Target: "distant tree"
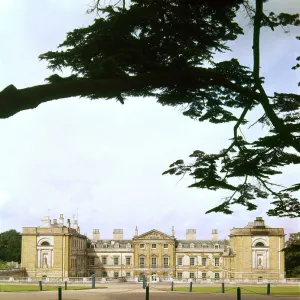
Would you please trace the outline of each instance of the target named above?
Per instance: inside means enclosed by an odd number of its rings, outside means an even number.
[[[275,92],[269,96],[263,87],[264,81],[260,74],[260,32],[262,27],[267,27],[273,31],[279,27],[300,26],[299,14],[264,12],[264,0],[256,0],[253,7],[251,0],[117,0],[112,4],[103,5],[97,0],[91,10],[99,13],[93,24],[85,28],[76,29],[67,34],[66,40],[59,45],[60,51],[51,51],[40,55],[40,59],[48,61],[50,70],[57,71],[71,69],[73,73],[69,78],[54,74],[47,78],[48,84],[21,89],[16,89],[12,84],[0,92],[0,118],[7,118],[22,110],[34,108],[43,102],[80,95],[92,99],[114,99],[123,104],[128,96],[148,97],[153,95],[163,105],[184,107],[183,114],[200,122],[207,121],[216,124],[233,123],[232,138],[227,148],[212,154],[197,149],[190,156],[191,160],[187,163],[180,159],[173,163],[164,174],[179,175],[190,175],[196,181],[188,187],[214,190],[223,189],[232,192],[230,197],[224,198],[222,204],[208,211],[232,214],[232,204],[244,205],[248,210],[257,210],[257,205],[253,203],[254,199],[273,197],[274,208],[268,211],[268,215],[283,217],[300,217],[300,204],[293,193],[300,189],[300,183],[296,183],[291,187],[278,186],[271,181],[272,176],[281,173],[284,166],[300,163],[300,96],[296,94]],[[229,51],[228,42],[236,39],[244,32],[235,19],[238,10],[244,10],[253,26],[253,70],[241,65],[236,58],[229,61],[215,62],[214,53]],[[241,127],[249,122],[246,118],[255,107],[261,107],[264,113],[249,128],[258,123],[265,125],[269,130],[268,134],[253,141],[247,140],[241,131]],[[239,183],[232,179],[242,179]],[[300,67],[298,62],[293,69]]]
[[[11,230],[0,233],[0,261],[6,262],[10,262],[12,261],[17,262],[21,262],[21,234],[15,230]]]
[[[283,250],[285,253],[285,262],[286,276],[290,278],[300,278],[300,232],[296,233],[290,234],[289,240],[287,241],[286,246]]]

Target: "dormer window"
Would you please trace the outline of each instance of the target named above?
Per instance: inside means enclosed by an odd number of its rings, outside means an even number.
[[[219,249],[220,248],[218,244],[217,243],[214,247],[215,249]]]
[[[190,246],[190,248],[194,248],[194,243],[191,243]]]
[[[119,248],[119,243],[115,243],[114,246],[114,248]]]
[[[182,243],[179,243],[178,246],[178,248],[182,248]]]
[[[131,244],[129,243],[127,243],[126,248],[131,248]]]

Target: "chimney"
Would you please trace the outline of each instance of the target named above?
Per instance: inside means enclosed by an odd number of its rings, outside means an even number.
[[[218,241],[218,233],[217,229],[213,229],[212,232],[211,237],[212,235],[212,241]]]
[[[78,233],[79,226],[78,223],[78,220],[74,220],[73,227]]]
[[[261,217],[256,217],[256,220],[254,222],[254,228],[265,228],[265,224],[263,218]]]
[[[51,227],[51,220],[49,216],[45,216],[45,217],[41,219],[42,223],[41,227],[47,227],[45,228],[50,227]]]
[[[100,240],[100,236],[99,229],[93,229],[93,240]]]
[[[138,236],[138,227],[136,225],[135,232],[135,236]]]
[[[64,226],[64,219],[63,214],[60,214],[59,220],[59,224],[60,226]]]
[[[66,225],[69,229],[71,226],[71,224],[70,219],[67,219]]]
[[[224,240],[224,252],[226,252],[227,248],[227,242],[225,238]]]
[[[57,220],[58,219],[53,219],[53,225],[56,226],[58,225]]]
[[[113,232],[113,240],[123,240],[123,229],[114,229]]]
[[[175,233],[174,226],[172,226],[172,237],[175,237]]]
[[[187,229],[186,232],[186,240],[196,240],[196,229]]]

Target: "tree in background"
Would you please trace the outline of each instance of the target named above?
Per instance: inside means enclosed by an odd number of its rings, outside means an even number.
[[[21,262],[21,242],[22,238],[20,233],[15,230],[11,230],[0,233],[0,261],[2,261],[2,263],[0,267],[1,269],[1,266],[6,266],[6,262],[10,262],[12,261],[17,262]]]
[[[291,187],[277,186],[272,180],[273,176],[281,173],[284,166],[300,163],[300,121],[299,116],[300,96],[295,94],[274,92],[268,95],[264,88],[264,80],[260,75],[260,32],[262,27],[266,27],[273,31],[300,25],[299,14],[276,13],[263,11],[266,0],[249,1],[245,0],[148,0],[116,1],[114,5],[100,5],[101,1],[97,0],[92,11],[97,12],[97,17],[92,25],[69,32],[65,41],[59,45],[60,51],[51,51],[40,55],[40,59],[48,61],[50,70],[58,72],[69,69],[73,71],[70,77],[62,77],[58,74],[54,74],[47,78],[48,84],[22,89],[10,85],[0,93],[0,118],[7,118],[22,110],[33,108],[44,102],[74,96],[80,96],[92,99],[114,99],[123,104],[128,96],[139,97],[155,96],[161,105],[182,106],[184,115],[200,122],[207,121],[215,124],[232,123],[232,138],[227,148],[214,153],[206,153],[202,150],[196,150],[190,156],[190,161],[186,163],[182,158],[174,162],[164,174],[183,176],[190,175],[195,181],[188,187],[214,190],[223,189],[231,192],[231,196],[224,198],[222,204],[208,211],[232,214],[231,206],[235,204],[243,205],[249,210],[256,210],[258,206],[252,202],[256,199],[272,197],[274,207],[268,211],[268,216],[291,217],[300,217],[300,204],[294,193],[300,189],[300,183],[296,183]],[[244,10],[253,26],[253,70],[241,65],[236,58],[229,61],[215,62],[214,53],[229,51],[228,42],[235,40],[244,32],[236,20],[236,15],[239,10]],[[257,124],[263,124],[269,129],[268,133],[255,140],[247,140],[241,130],[245,130],[246,123],[249,130]],[[247,118],[250,111],[258,107],[263,110],[263,114],[251,124]],[[299,68],[300,64],[296,64],[293,69]]]
[[[285,253],[285,261],[286,277],[295,278],[300,278],[300,232],[296,233],[290,234],[289,240],[286,242],[286,246],[282,251],[286,252]]]

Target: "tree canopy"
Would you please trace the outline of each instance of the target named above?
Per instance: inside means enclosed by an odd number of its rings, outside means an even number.
[[[13,261],[16,262],[21,262],[21,242],[22,238],[20,233],[15,230],[11,230],[0,233],[0,261],[9,262]]]
[[[283,250],[285,253],[285,262],[286,276],[292,278],[300,277],[300,232],[296,233],[290,234],[289,240],[286,242],[286,246]]]
[[[40,55],[40,59],[48,61],[48,67],[55,72],[71,69],[73,74],[67,78],[54,74],[47,78],[48,84],[21,89],[16,89],[12,84],[0,92],[0,118],[7,118],[22,110],[33,108],[44,102],[74,96],[86,97],[90,99],[114,99],[123,104],[128,96],[141,97],[155,96],[161,105],[184,107],[183,114],[200,122],[207,121],[217,124],[232,122],[233,126],[232,138],[227,148],[215,153],[206,153],[202,150],[196,150],[190,156],[190,162],[180,159],[170,165],[169,169],[163,173],[180,176],[189,175],[196,181],[188,187],[214,190],[223,189],[232,191],[231,196],[224,199],[222,204],[208,211],[232,214],[232,204],[244,205],[248,210],[255,210],[257,206],[253,201],[258,198],[272,197],[273,208],[268,211],[268,215],[283,217],[300,217],[300,203],[294,193],[300,189],[300,182],[290,187],[282,187],[274,184],[271,177],[281,173],[284,166],[300,163],[299,120],[300,96],[296,94],[275,92],[269,96],[264,89],[264,79],[260,75],[260,32],[262,27],[267,27],[274,32],[277,27],[300,26],[299,14],[292,15],[285,13],[276,14],[273,12],[265,13],[264,8],[265,0],[256,0],[254,6],[250,0],[132,0],[101,6],[97,0],[92,11],[99,13],[93,24],[85,28],[74,29],[58,47],[59,51],[50,51]],[[236,40],[244,31],[236,20],[237,11],[244,8],[253,27],[253,69],[240,64],[238,60],[216,62],[214,58],[215,53],[229,51],[228,41]],[[253,141],[247,140],[239,129],[249,122],[246,118],[249,112],[257,107],[261,107],[265,113],[255,122],[267,126],[268,133]],[[296,62],[292,69],[300,68],[300,64]],[[243,179],[237,185],[237,179]]]

